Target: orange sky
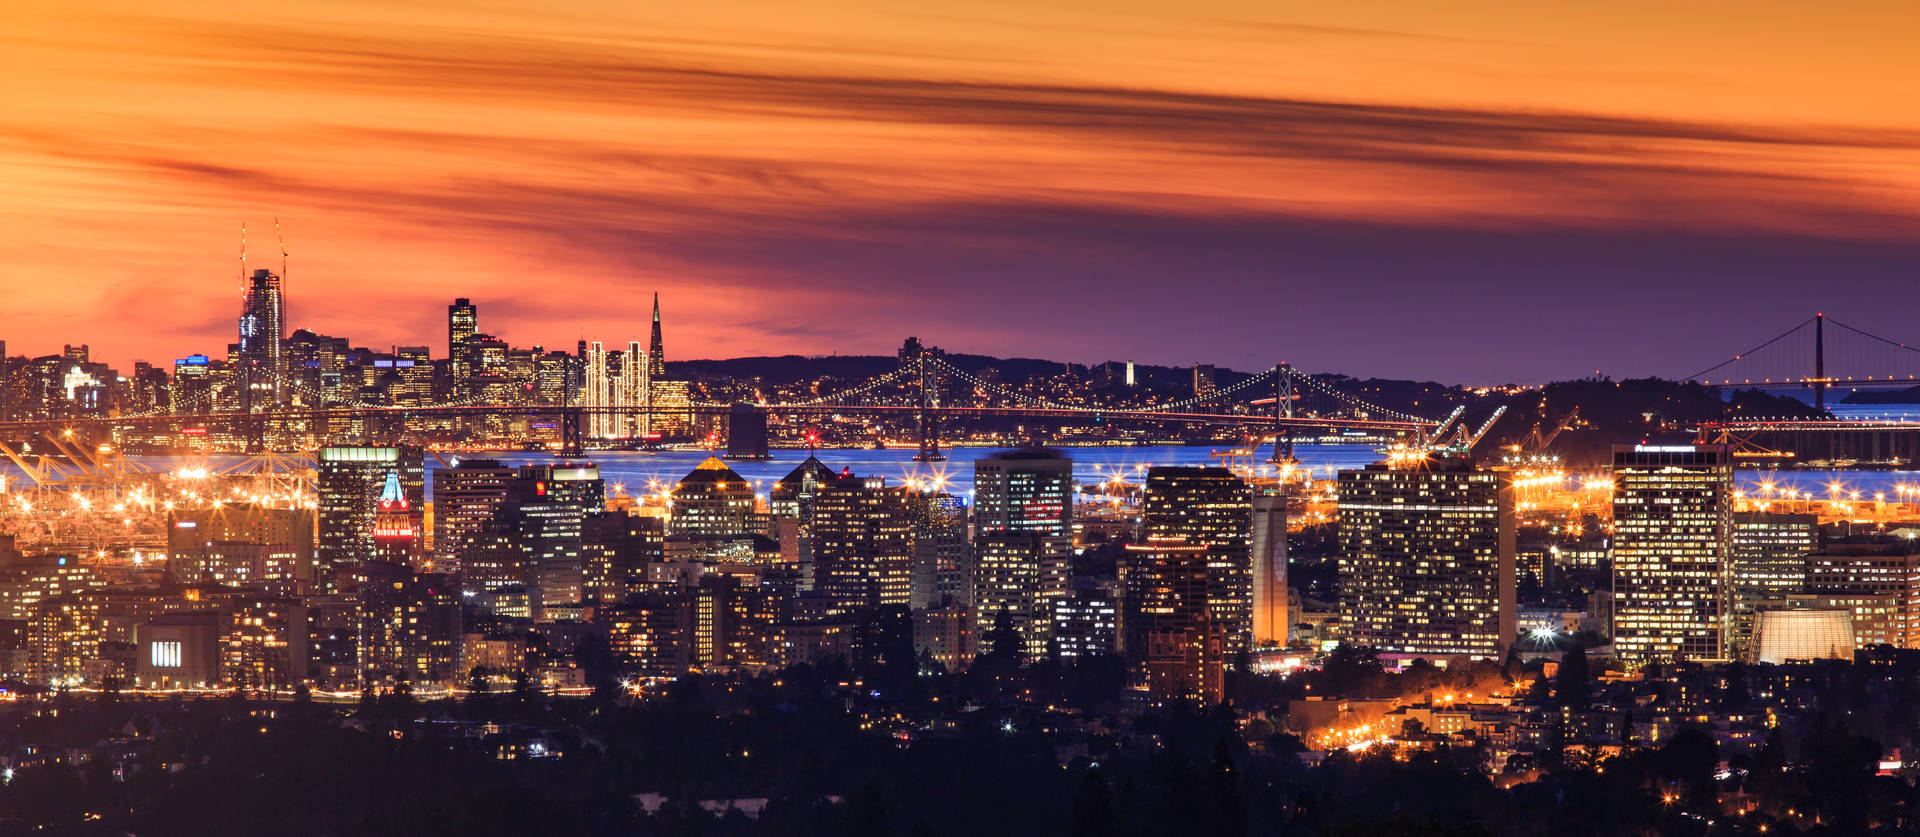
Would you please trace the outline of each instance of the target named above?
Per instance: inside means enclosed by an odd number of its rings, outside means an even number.
[[[236,311],[238,226],[247,219],[255,265],[277,266],[272,218],[288,226],[290,324],[373,344],[444,343],[444,304],[458,294],[480,303],[484,329],[523,344],[643,338],[650,291],[663,292],[672,359],[774,352],[887,352],[910,332],[957,351],[1253,366],[1284,356],[1313,369],[1370,364],[1359,373],[1463,376],[1466,365],[1337,350],[1338,332],[1305,330],[1290,342],[1234,309],[1397,304],[1388,321],[1415,323],[1432,296],[1503,298],[1592,263],[1540,261],[1487,280],[1510,257],[1499,243],[1452,250],[1463,235],[1563,251],[1561,236],[1594,236],[1668,267],[1672,236],[1685,236],[1703,294],[1730,275],[1741,241],[1809,240],[1808,264],[1853,260],[1893,277],[1920,260],[1919,3],[1895,2],[1510,3],[1506,2],[759,2],[59,2],[0,3],[0,280],[9,294],[0,333],[13,353],[46,354],[73,340],[113,363],[224,350]],[[1601,363],[1571,354],[1488,374],[1581,374]],[[1718,333],[1622,362],[1729,348]],[[1306,253],[1298,241],[1353,240],[1370,258]],[[1740,334],[1764,337],[1776,309],[1762,307]],[[1388,291],[1355,300],[1337,289],[1357,280]],[[1805,317],[1799,300],[1777,307],[1781,327]],[[1168,287],[1191,292],[1191,304],[1164,305]],[[1044,309],[1072,322],[1049,328]]]

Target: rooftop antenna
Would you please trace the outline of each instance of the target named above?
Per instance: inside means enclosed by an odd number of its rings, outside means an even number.
[[[283,283],[283,288],[286,277],[286,271],[288,252],[285,243],[284,236],[279,219],[276,217],[274,220],[276,230],[276,234],[280,248],[282,257],[282,271],[281,276]]]
[[[246,222],[243,220],[240,226],[240,256],[239,273],[240,283],[244,297],[247,290],[247,263],[246,240]]]
[[[281,299],[279,305],[281,311],[280,318],[282,330],[284,334],[286,319],[286,313],[287,263],[288,253],[280,221],[276,216],[274,222],[278,241],[282,257],[282,267],[280,278]]]

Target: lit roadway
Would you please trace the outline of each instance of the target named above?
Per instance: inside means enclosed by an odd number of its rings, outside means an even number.
[[[162,414],[0,422],[0,438],[16,438],[43,431],[126,428],[155,429],[217,426],[236,427],[252,423],[331,422],[373,418],[453,418],[471,416],[530,416],[560,418],[602,415],[637,416],[725,415],[733,405],[697,404],[687,408],[524,406],[493,405],[348,407],[282,410],[252,413]],[[1394,433],[1412,433],[1435,426],[1439,422],[1307,416],[1277,417],[1270,414],[1230,414],[1160,411],[1138,409],[972,406],[941,406],[926,411],[940,417],[994,417],[1043,418],[1067,421],[1166,421],[1195,424],[1230,424],[1327,430],[1346,429]],[[914,416],[923,411],[918,405],[812,405],[752,404],[768,414],[797,415],[869,415]]]

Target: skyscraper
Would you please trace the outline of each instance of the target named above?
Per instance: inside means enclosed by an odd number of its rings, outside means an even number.
[[[514,475],[513,470],[492,459],[459,459],[450,466],[433,471],[434,536],[433,541],[437,569],[448,572],[459,570],[458,558],[465,539],[491,521],[507,496],[507,485]]]
[[[421,540],[417,518],[408,501],[397,470],[387,471],[376,505],[371,532],[374,559],[379,561],[415,568]]]
[[[1046,656],[1050,646],[1054,604],[1071,593],[1071,539],[1064,536],[1043,535],[1036,532],[1001,532],[978,535],[974,545],[972,599],[975,610],[977,636],[988,636],[1003,617],[1022,638],[1027,657]]]
[[[1004,451],[976,460],[974,467],[974,521],[977,534],[1027,532],[1050,536],[1072,536],[1072,461],[1058,450],[1036,448]]]
[[[648,377],[656,380],[665,378],[662,327],[660,315],[659,294],[655,291],[653,303],[653,313],[647,365]]]
[[[597,466],[589,463],[567,463],[551,465],[522,465],[509,486],[508,499],[499,516],[514,521],[514,533],[524,556],[529,581],[540,588],[543,607],[580,602],[584,596],[584,563],[583,540],[586,515],[604,509],[604,483]]]
[[[605,439],[615,437],[613,416],[603,413],[610,405],[611,389],[607,354],[600,340],[588,344],[585,359],[585,374],[582,386],[581,406],[587,410],[587,422],[586,435],[592,438]]]
[[[755,523],[756,500],[752,487],[746,480],[717,458],[709,457],[678,482],[672,496],[670,534],[679,535],[734,536],[758,532],[762,527]]]
[[[404,682],[418,686],[451,685],[457,681],[462,622],[459,590],[445,574],[420,573],[403,565],[372,561],[357,568],[354,620],[357,627],[358,668],[361,685],[381,688]]]
[[[1272,493],[1258,493],[1252,499],[1252,550],[1251,637],[1254,647],[1285,646],[1289,639],[1290,618],[1288,607],[1287,501],[1284,495]]]
[[[850,608],[899,607],[903,612],[910,603],[912,556],[911,524],[905,500],[898,491],[885,489],[882,478],[863,478],[846,473],[821,486],[814,500],[813,551],[815,590],[839,606]]]
[[[1144,544],[1128,544],[1122,566],[1124,651],[1131,668],[1131,686],[1158,701],[1192,699],[1208,705],[1219,701],[1223,693],[1225,634],[1212,618],[1209,596],[1209,547],[1186,542],[1182,537],[1149,537]]]
[[[388,472],[397,473],[417,533],[424,500],[424,474],[421,452],[418,448],[330,446],[321,449],[316,467],[316,491],[318,504],[317,583],[322,592],[333,592],[341,573],[376,559],[372,534],[375,515]]]
[[[653,431],[652,417],[646,409],[653,401],[648,357],[641,354],[638,341],[630,341],[625,352],[607,352],[600,341],[592,341],[587,347],[581,404],[589,410],[587,436],[598,439],[620,439],[643,438]],[[628,410],[641,410],[634,414]]]
[[[469,366],[467,345],[477,333],[477,307],[466,298],[458,298],[448,307],[449,348],[447,356],[455,390],[462,390],[474,372]]]
[[[1807,556],[1820,548],[1819,529],[1817,515],[1762,512],[1743,512],[1734,514],[1731,538],[1731,563],[1733,620],[1731,645],[1734,655],[1745,657],[1750,650],[1754,624],[1759,610],[1764,606],[1785,604],[1787,597],[1807,592]]]
[[[1729,657],[1731,513],[1733,474],[1731,453],[1726,445],[1638,445],[1613,447],[1615,532],[1612,553],[1615,646],[1625,660],[1722,659]]]
[[[1228,654],[1249,649],[1252,613],[1252,494],[1247,482],[1226,468],[1160,466],[1148,470],[1143,506],[1146,536],[1150,539],[1182,539],[1188,546],[1205,550],[1209,607],[1214,625],[1221,631]]]
[[[238,324],[238,357],[253,410],[262,410],[281,403],[285,393],[284,323],[281,277],[264,268],[251,273]]]
[[[651,433],[651,416],[647,410],[651,396],[650,356],[642,353],[638,341],[629,341],[618,377],[613,381],[614,391],[611,401],[613,407],[625,410],[641,410],[636,414],[623,414],[616,416],[615,426],[621,438],[644,438]]]
[[[1381,463],[1339,473],[1338,481],[1340,617],[1349,640],[1391,655],[1499,657],[1517,632],[1515,593],[1515,518],[1511,480],[1507,473],[1477,468],[1464,456]]]

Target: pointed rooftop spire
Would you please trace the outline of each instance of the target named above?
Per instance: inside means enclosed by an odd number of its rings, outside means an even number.
[[[389,471],[386,477],[379,501],[380,509],[404,509],[408,505],[397,472]]]

